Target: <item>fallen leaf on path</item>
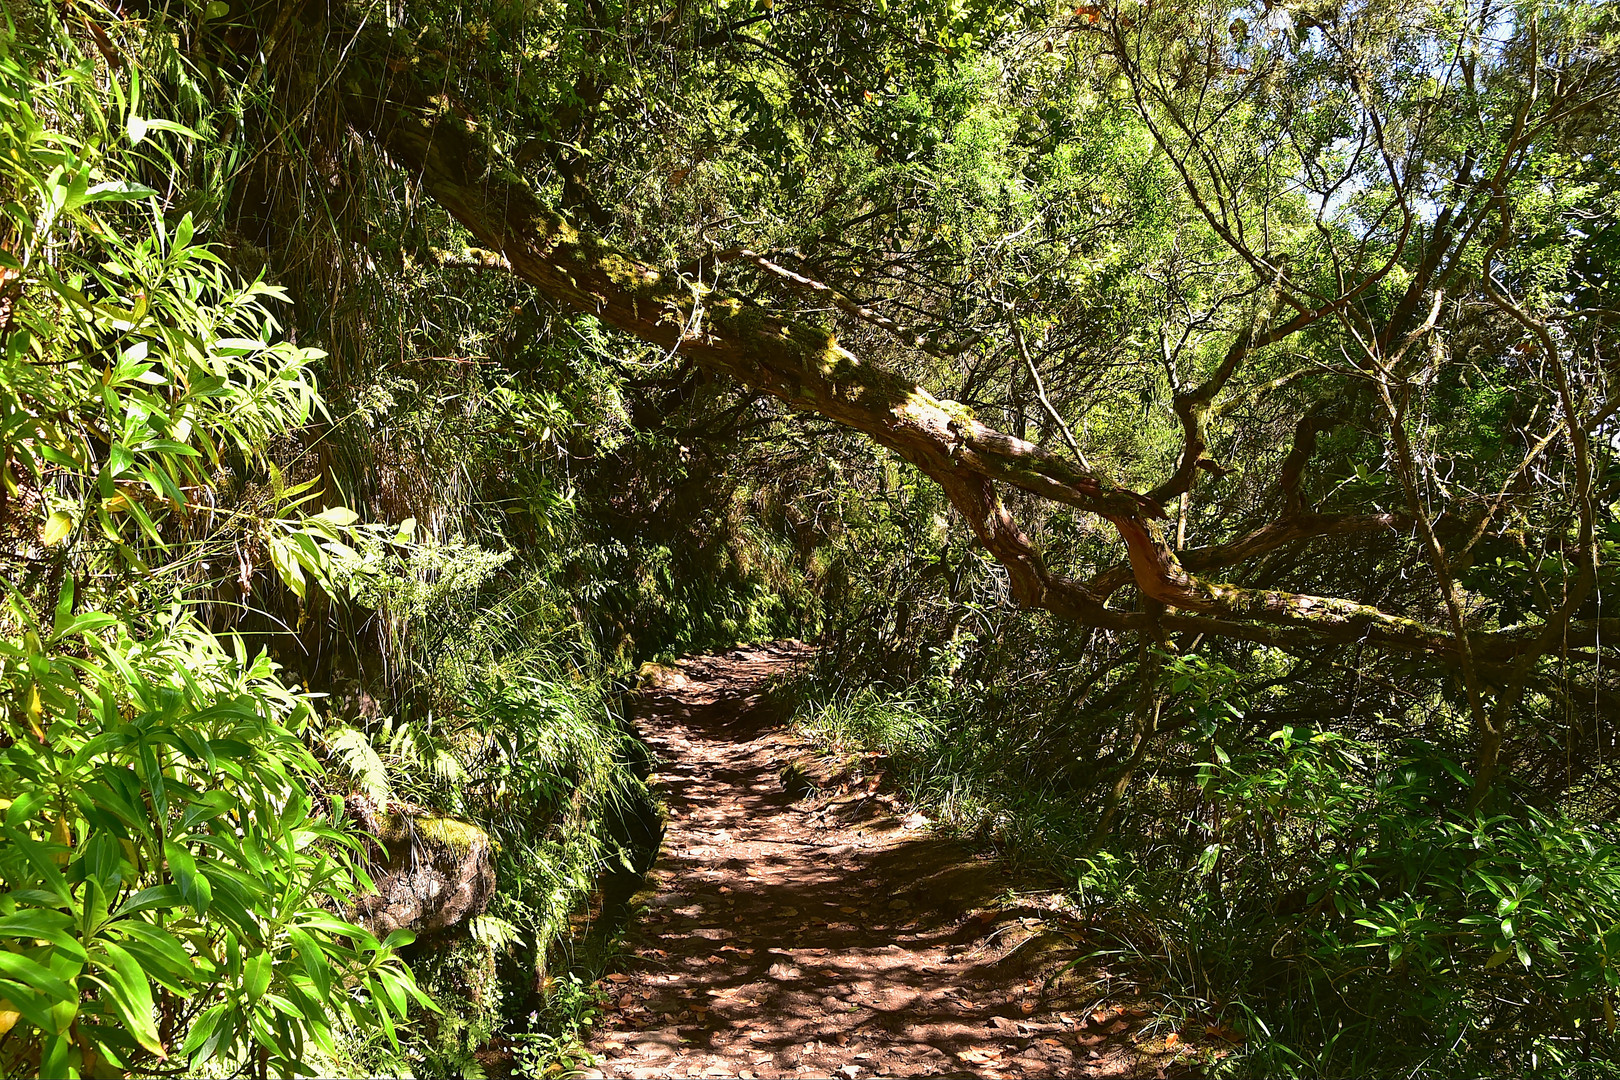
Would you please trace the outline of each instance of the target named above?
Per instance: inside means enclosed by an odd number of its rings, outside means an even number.
[[[1026,1015],[1032,1014],[1036,1010],[1037,1002],[1032,999],[1026,999],[1020,1003],[1020,1010]]]
[[[1165,1043],[1166,1047],[1171,1047],[1176,1045],[1182,1040],[1179,1034],[1175,1032],[1171,1032],[1166,1038]]]
[[[840,912],[847,914],[854,914],[858,912],[858,908],[851,906],[840,906],[839,908]]]
[[[976,1048],[963,1051],[959,1056],[964,1061],[975,1064],[988,1064],[999,1061],[1003,1056],[1001,1050],[992,1048]]]
[[[621,1042],[612,1040],[601,1042],[600,1047],[603,1050],[621,1050],[625,1048],[625,1044]]]
[[[603,981],[614,983],[622,983],[631,981],[632,976],[622,973],[610,973],[603,976]]]

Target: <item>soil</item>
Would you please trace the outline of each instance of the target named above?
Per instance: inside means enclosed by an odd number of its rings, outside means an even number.
[[[667,833],[626,940],[626,964],[601,983],[612,997],[590,1044],[600,1064],[585,1075],[608,1077],[838,1077],[927,1076],[1046,1077],[1160,1075],[1174,1055],[1150,1054],[1141,1039],[1139,1014],[1107,998],[1095,976],[1048,979],[1079,952],[1075,931],[1034,898],[1012,895],[1013,882],[999,864],[933,832],[882,789],[881,758],[817,753],[775,716],[763,694],[768,680],[809,657],[807,646],[786,642],[685,661],[660,672],[637,706],[636,724],[662,760],[654,780],[667,806]]]

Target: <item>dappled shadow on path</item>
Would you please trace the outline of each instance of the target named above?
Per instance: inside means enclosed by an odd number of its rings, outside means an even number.
[[[634,958],[603,984],[614,997],[594,1043],[604,1076],[1060,1076],[1125,1074],[1135,1059],[1123,1041],[1135,1025],[1117,1013],[1078,1014],[1043,996],[1034,966],[1039,949],[1021,949],[1033,932],[995,903],[1009,885],[995,865],[895,814],[888,798],[853,765],[839,791],[798,799],[783,786],[781,769],[807,753],[760,701],[765,680],[808,656],[804,645],[781,643],[683,663],[639,704],[637,724],[663,760],[656,778],[669,810],[668,828],[641,916],[628,937]]]

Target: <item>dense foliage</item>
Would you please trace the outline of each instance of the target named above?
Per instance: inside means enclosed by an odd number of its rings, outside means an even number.
[[[1013,4],[988,0],[370,3],[8,4],[0,34],[0,544],[5,731],[0,736],[0,1063],[7,1074],[462,1072],[499,1036],[533,1073],[576,1060],[567,1035],[593,1008],[568,951],[606,876],[641,865],[657,821],[616,692],[641,662],[778,634],[819,638],[822,662],[787,694],[809,731],[889,752],[919,806],[1064,888],[1166,1013],[1240,1033],[1214,1067],[1246,1074],[1461,1074],[1613,1067],[1620,889],[1616,802],[1616,295],[1620,21],[1591,0]],[[497,889],[477,917],[421,943],[364,929],[354,906],[383,868],[360,807],[453,821],[490,841]]]
[[[299,736],[313,722],[310,696],[283,681],[272,659],[209,631],[186,600],[200,564],[245,531],[241,516],[210,514],[215,472],[261,460],[268,442],[303,423],[318,405],[309,369],[317,353],[280,340],[262,301],[276,290],[229,275],[183,214],[171,229],[135,169],[147,139],[184,128],[141,116],[136,81],[102,83],[89,63],[66,64],[42,80],[25,44],[0,44],[0,156],[6,175],[6,345],[0,400],[6,427],[5,524],[11,549],[0,673],[5,689],[4,836],[3,1066],[9,1074],[90,1075],[146,1070],[163,1059],[250,1064],[258,1074],[295,1072],[322,1054],[335,1058],[340,1034],[395,1027],[422,996],[397,954],[408,932],[382,941],[342,917],[342,902],[365,878],[358,845],[308,793],[319,766]],[[283,532],[315,550],[302,523],[264,514],[246,527]],[[116,112],[95,104],[110,85]]]

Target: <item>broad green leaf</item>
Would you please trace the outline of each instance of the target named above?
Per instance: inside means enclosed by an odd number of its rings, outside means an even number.
[[[16,953],[0,949],[0,977],[14,981],[47,998],[57,1001],[76,1001],[78,997],[77,991],[71,986],[38,962]]]
[[[75,936],[68,932],[74,921],[69,915],[55,910],[34,908],[21,910],[11,915],[0,918],[0,937],[29,939],[46,941],[79,963],[87,962],[88,956],[84,947]]]
[[[8,841],[23,853],[29,864],[45,886],[64,901],[71,901],[71,892],[53,856],[44,846],[30,838],[22,828],[13,828],[9,821],[4,825],[0,825],[0,830]]]
[[[346,527],[354,525],[359,519],[359,515],[349,508],[342,506],[334,506],[312,516],[312,520],[329,524],[339,527]]]
[[[96,946],[103,956],[99,975],[91,976],[109,991],[113,1004],[140,1046],[162,1059],[167,1057],[159,1036],[153,1014],[154,1004],[147,976],[133,956],[116,943],[101,939]]]
[[[147,911],[177,907],[185,900],[177,885],[166,884],[145,889],[131,896],[113,912],[114,918],[121,918]]]
[[[135,201],[158,195],[157,190],[141,185],[122,181],[97,183],[90,188],[85,199],[85,203]],[[130,117],[132,143],[140,141],[133,137],[135,124],[138,118]],[[141,133],[144,138],[144,122],[141,123]]]
[[[192,1026],[182,1046],[182,1051],[193,1056],[194,1062],[199,1062],[212,1054],[213,1049],[219,1040],[216,1036],[216,1030],[232,1006],[223,1002],[207,1008]]]
[[[41,541],[48,546],[56,546],[66,539],[73,529],[73,520],[68,514],[62,511],[56,511],[50,515],[41,531]]]
[[[273,969],[273,958],[268,952],[255,954],[244,962],[242,990],[248,1001],[257,1001],[262,997],[269,986]]]

